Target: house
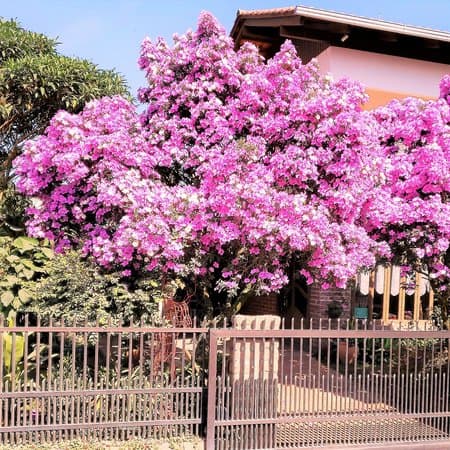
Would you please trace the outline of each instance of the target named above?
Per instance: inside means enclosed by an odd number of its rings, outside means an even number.
[[[307,7],[298,6],[284,8],[244,11],[239,9],[231,32],[236,48],[249,41],[255,44],[266,58],[273,56],[285,40],[291,40],[304,64],[316,57],[321,74],[330,74],[336,79],[347,77],[361,82],[365,87],[370,99],[364,107],[369,109],[382,105],[395,98],[416,97],[430,100],[439,96],[439,80],[450,71],[450,32],[429,29]],[[433,294],[426,279],[416,275],[416,288],[408,291],[406,279],[401,279],[398,267],[387,268],[379,267],[370,274],[362,274],[357,277],[356,288],[321,290],[319,286],[307,286],[299,279],[293,279],[287,289],[278,296],[272,295],[248,302],[243,312],[251,314],[281,314],[287,319],[302,317],[309,318],[328,317],[329,303],[336,301],[344,306],[344,318],[354,314],[358,317],[380,318],[385,321],[424,320],[428,318],[433,306]]]

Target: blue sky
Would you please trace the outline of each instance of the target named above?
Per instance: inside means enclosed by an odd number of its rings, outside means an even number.
[[[218,1],[132,0],[0,0],[0,15],[6,18],[17,18],[23,27],[44,33],[52,37],[57,37],[61,44],[59,48],[60,52],[70,56],[78,56],[91,60],[103,68],[114,68],[124,75],[134,95],[137,88],[144,84],[144,79],[137,67],[137,61],[140,43],[145,36],[152,38],[162,36],[170,40],[173,33],[182,33],[189,28],[195,28],[199,13],[203,10],[211,11],[229,32],[233,24],[238,9],[257,9],[292,6],[298,3],[287,0],[224,0]],[[414,25],[450,31],[450,0],[434,0],[430,1],[416,0],[302,0],[302,5],[326,9]]]

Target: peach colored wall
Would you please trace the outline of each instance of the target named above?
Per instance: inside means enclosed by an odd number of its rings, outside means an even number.
[[[370,88],[366,88],[366,92],[369,96],[369,100],[364,104],[363,109],[369,110],[381,106],[385,105],[394,99],[402,99],[406,97],[414,97],[419,95],[415,94],[400,93],[392,91],[388,91]],[[418,97],[424,100],[431,100],[437,98],[434,96],[426,96],[422,95]]]
[[[336,47],[331,46],[317,57],[321,73],[331,73],[335,80],[346,77],[358,80],[369,89],[399,94],[399,96],[414,96],[426,98],[436,98],[439,94],[439,82],[443,75],[450,73],[450,65],[436,63],[394,56]]]

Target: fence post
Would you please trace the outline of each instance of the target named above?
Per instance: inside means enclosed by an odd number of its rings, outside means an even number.
[[[207,405],[207,420],[206,435],[205,450],[213,450],[215,441],[215,427],[216,405],[216,396],[217,358],[217,329],[209,329],[209,351],[208,374],[208,381],[207,390],[208,394]]]

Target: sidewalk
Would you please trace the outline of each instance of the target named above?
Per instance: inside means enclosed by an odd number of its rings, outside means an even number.
[[[347,449],[356,450],[450,450],[450,441],[446,441],[442,441],[428,442],[421,442],[393,443],[388,445],[384,444],[383,445],[379,444],[367,445],[360,446],[348,445],[340,445],[323,447],[309,447],[312,449],[333,450]],[[295,450],[299,450],[302,448],[297,448]]]

